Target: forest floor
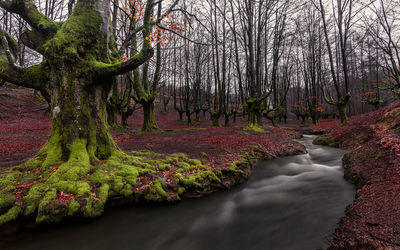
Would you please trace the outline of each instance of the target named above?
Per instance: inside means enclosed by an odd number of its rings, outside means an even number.
[[[352,150],[343,157],[343,163],[345,170],[345,178],[356,185],[357,189],[356,199],[346,210],[346,216],[341,219],[340,225],[335,231],[331,249],[400,249],[400,103],[394,103],[377,111],[351,118],[348,124],[340,127],[328,129],[325,134],[316,139],[314,143],[346,148]]]
[[[112,129],[111,133],[118,146],[130,156],[122,156],[124,164],[116,164],[115,159],[101,162],[97,165],[78,173],[79,179],[65,179],[60,173],[71,170],[68,164],[61,162],[51,166],[41,166],[33,167],[24,163],[36,154],[45,144],[50,134],[51,120],[45,113],[48,105],[29,90],[7,86],[0,89],[0,178],[0,225],[24,216],[37,223],[53,223],[66,217],[77,216],[91,217],[101,215],[105,205],[136,201],[155,202],[174,201],[186,198],[197,197],[217,191],[226,189],[243,182],[250,176],[252,164],[261,159],[270,159],[281,156],[305,153],[305,147],[291,139],[302,136],[298,132],[266,126],[263,133],[244,129],[246,122],[241,121],[231,127],[211,128],[211,121],[203,116],[193,126],[177,120],[177,112],[171,109],[166,115],[161,112],[161,105],[157,105],[156,119],[163,132],[144,134],[139,132],[143,114],[139,109],[128,120],[129,128]],[[130,170],[127,165],[133,164]]]
[[[187,188],[184,192],[178,194],[183,197],[196,197],[243,182],[251,173],[251,164],[260,159],[268,159],[280,156],[300,153],[304,152],[304,147],[290,139],[301,136],[296,130],[302,133],[315,134],[326,133],[317,139],[318,143],[332,146],[349,148],[351,152],[344,157],[344,165],[347,179],[356,184],[358,189],[356,200],[346,209],[346,215],[335,232],[331,249],[400,249],[400,104],[397,103],[375,112],[351,118],[348,125],[338,127],[339,122],[331,120],[323,121],[318,126],[302,125],[297,121],[290,121],[282,126],[288,127],[292,130],[274,128],[268,125],[264,125],[265,133],[244,130],[246,123],[241,117],[237,118],[238,122],[229,127],[212,128],[210,120],[201,114],[200,120],[191,125],[177,120],[178,114],[170,106],[167,114],[161,113],[161,105],[157,106],[156,118],[159,126],[165,132],[146,134],[139,133],[143,114],[139,109],[128,120],[129,128],[112,129],[113,138],[121,149],[134,155],[171,155],[183,153],[187,155],[165,169],[158,166],[155,172],[138,177],[133,196],[145,197],[139,193],[148,190],[160,180],[167,182],[167,193],[171,196],[163,200],[178,200],[177,188],[170,185],[176,183]],[[47,105],[29,90],[7,86],[0,89],[0,178],[13,166],[23,163],[36,154],[46,142],[50,134],[51,120],[45,113]],[[198,173],[206,172],[189,166],[193,160],[199,161],[219,177],[226,176],[217,182],[210,177],[198,179]],[[79,200],[77,195],[57,191],[57,204],[64,205],[74,199]],[[26,195],[32,182],[17,185],[14,192],[18,196]],[[197,186],[191,190],[186,184],[193,176],[198,181],[207,181],[207,185]],[[233,176],[230,170],[232,163],[241,163],[237,171],[242,171],[239,175]],[[99,188],[91,184],[93,195],[93,204],[99,200]],[[61,166],[53,166],[54,169]]]
[[[282,155],[290,154],[291,149],[299,144],[290,139],[300,138],[301,134],[291,130],[275,128],[271,126],[265,126],[265,132],[261,133],[250,130],[244,130],[246,123],[241,117],[237,117],[237,123],[233,124],[231,120],[229,127],[213,128],[208,114],[200,114],[198,122],[192,116],[193,124],[189,125],[184,121],[179,121],[177,113],[171,106],[166,114],[161,111],[161,105],[157,105],[156,120],[162,132],[150,133],[145,134],[140,132],[143,114],[141,110],[137,110],[128,120],[129,128],[115,128],[111,130],[114,140],[121,149],[125,151],[147,150],[162,154],[183,153],[195,158],[206,160],[208,164],[215,165],[223,164],[224,162],[237,160],[244,151],[263,150],[266,159]],[[45,114],[48,105],[30,90],[6,86],[0,89],[0,169],[5,169],[23,163],[35,155],[45,144],[50,135],[51,127],[51,117]]]

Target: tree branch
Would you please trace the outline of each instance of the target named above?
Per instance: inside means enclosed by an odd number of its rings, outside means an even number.
[[[6,61],[0,56],[0,79],[9,82],[18,86],[30,88],[42,91],[47,92],[47,84],[49,83],[50,77],[48,73],[49,71],[47,64],[44,61],[43,63],[26,68],[19,67],[13,64],[11,64]]]
[[[150,47],[149,46],[148,50],[143,50],[130,59],[130,60],[113,64],[108,64],[100,62],[95,62],[93,66],[98,78],[111,77],[121,75],[129,72],[137,68],[143,64],[151,58],[154,54],[154,49]]]
[[[42,44],[53,37],[59,28],[56,22],[39,12],[32,0],[2,0],[0,3],[0,7],[4,9],[9,12],[14,13],[19,15],[32,27],[32,31],[27,31],[25,36],[23,36],[23,42],[29,47],[33,49],[38,51]]]

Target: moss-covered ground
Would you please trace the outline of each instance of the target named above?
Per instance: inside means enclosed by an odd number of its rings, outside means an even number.
[[[78,155],[65,162],[44,161],[37,157],[30,160],[44,145],[50,133],[50,118],[43,115],[48,105],[39,101],[24,89],[16,89],[8,86],[2,90],[0,113],[5,113],[5,118],[0,121],[0,225],[7,225],[11,222],[18,224],[31,224],[54,223],[69,217],[94,217],[102,214],[106,206],[130,202],[149,202],[153,203],[178,201],[183,198],[198,197],[220,190],[227,189],[246,180],[250,176],[252,164],[260,159],[265,159],[306,152],[303,146],[291,140],[300,136],[297,132],[265,126],[261,131],[245,130],[243,124],[225,128],[211,128],[211,121],[202,116],[196,128],[176,121],[176,114],[162,114],[160,110],[156,115],[159,125],[165,132],[145,134],[135,132],[140,129],[141,120],[134,116],[129,119],[131,129],[116,129],[112,131],[114,139],[121,150],[115,150],[109,159],[92,164],[88,160]]]

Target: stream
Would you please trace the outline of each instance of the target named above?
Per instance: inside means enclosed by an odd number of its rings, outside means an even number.
[[[41,228],[29,231],[24,231],[6,238],[0,238],[0,249],[71,250],[110,250],[114,249],[121,250],[129,249],[136,250],[238,250],[291,249],[326,249],[329,245],[329,240],[340,219],[344,214],[345,207],[353,201],[356,189],[344,179],[341,159],[346,151],[339,149],[311,144],[315,136],[306,136],[298,141],[306,146],[309,154],[292,156],[261,162],[254,167],[251,177],[247,182],[228,191],[223,191],[197,199],[185,200],[171,205],[155,206],[128,206],[111,208],[100,218],[77,223],[71,223],[49,228]]]

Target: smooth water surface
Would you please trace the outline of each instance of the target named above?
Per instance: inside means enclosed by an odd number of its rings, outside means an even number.
[[[344,180],[341,159],[345,151],[334,148],[312,145],[313,136],[307,136],[298,141],[306,146],[309,154],[288,157],[262,162],[255,167],[251,177],[246,183],[226,192],[221,192],[198,199],[187,200],[171,205],[152,207],[126,207],[109,209],[103,216],[95,220],[72,224],[49,229],[43,229],[19,233],[6,239],[0,239],[0,249],[31,249],[44,250],[48,249],[61,250],[81,249],[88,250],[116,249],[157,250],[213,250],[292,249],[300,250],[326,248],[329,244],[328,240],[344,213],[345,207],[353,201],[355,188]]]

